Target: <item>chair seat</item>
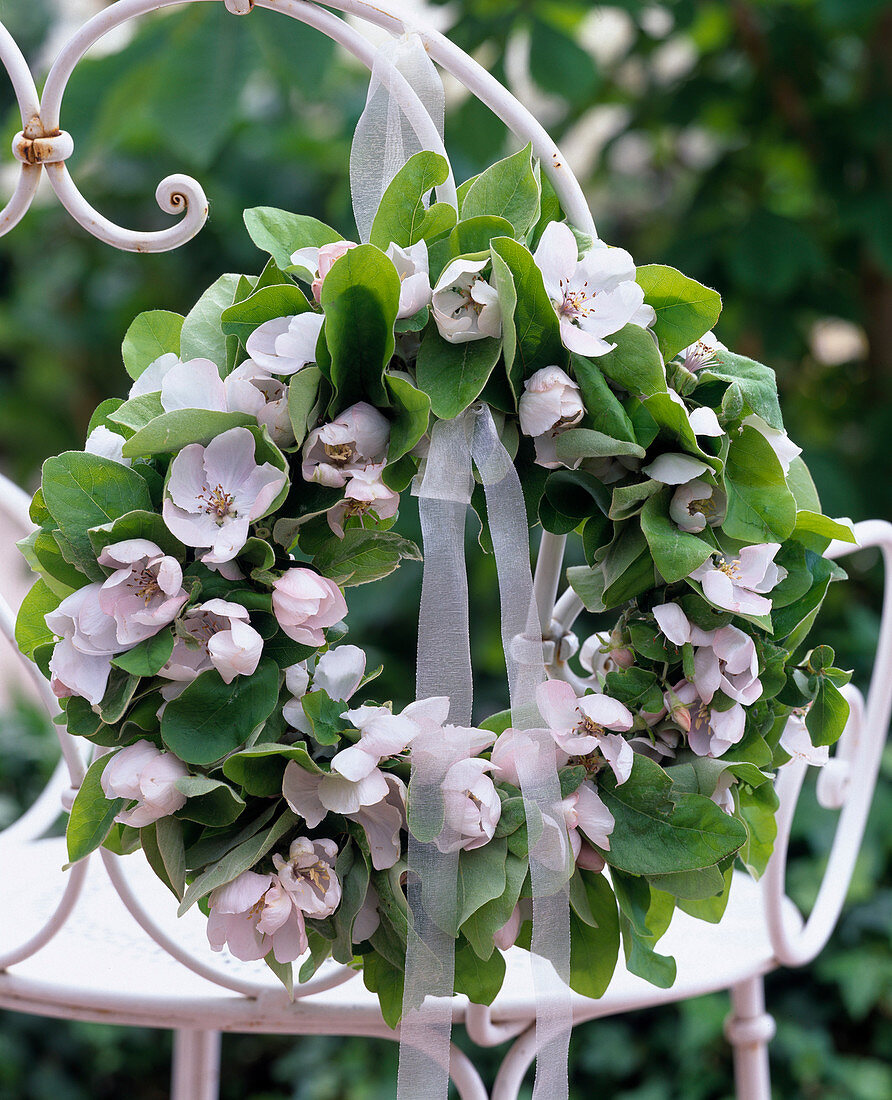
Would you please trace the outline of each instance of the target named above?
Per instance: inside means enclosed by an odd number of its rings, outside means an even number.
[[[263,963],[247,964],[208,949],[204,917],[195,907],[183,918],[176,917],[176,902],[138,852],[123,859],[129,883],[159,926],[192,954],[221,975],[263,984],[266,990],[255,998],[233,993],[186,969],[151,939],[125,907],[97,856],[89,867],[83,892],[66,924],[42,950],[0,975],[0,1005],[16,1011],[130,1025],[307,1034],[389,1034],[379,1014],[376,996],[365,989],[359,976],[293,1004]],[[730,986],[776,966],[763,916],[759,886],[741,873],[735,877],[726,914],[719,925],[703,924],[678,911],[658,950],[676,957],[679,975],[672,989],[660,990],[626,971],[621,959],[608,991],[599,1002],[573,995],[574,1018],[579,1021],[678,1000]],[[23,941],[53,911],[64,885],[65,843],[61,837],[0,846],[0,941],[6,948]],[[529,954],[520,950],[510,950],[505,984],[491,1009],[493,1022],[532,1020],[535,1013]],[[457,996],[455,1018],[462,1021],[468,1001]],[[800,923],[796,907],[788,901],[789,920]],[[327,963],[321,974],[338,972],[337,964]]]

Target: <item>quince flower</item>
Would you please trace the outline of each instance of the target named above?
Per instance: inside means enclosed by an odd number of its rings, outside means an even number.
[[[480,274],[490,261],[458,258],[447,265],[432,292],[432,313],[440,334],[447,342],[456,344],[500,335],[502,322],[498,291]]]
[[[100,608],[115,619],[118,642],[126,646],[133,645],[152,636],[174,619],[189,597],[182,586],[182,569],[176,559],[163,553],[157,544],[145,539],[130,539],[106,546],[99,555],[98,564],[116,570],[102,585],[98,597]]]
[[[305,952],[308,944],[303,914],[277,877],[246,870],[231,882],[212,891],[209,898],[210,910],[207,925],[207,936],[212,949],[219,952],[226,944],[234,956],[244,961],[263,959],[271,950],[279,963],[292,962]]]
[[[622,703],[604,694],[591,693],[578,698],[571,684],[558,680],[549,680],[537,687],[536,696],[537,706],[557,745],[570,758],[577,758],[588,766],[596,767],[598,762],[591,757],[598,752],[612,769],[619,784],[625,782],[631,773],[634,755],[631,746],[619,733],[630,730],[634,720],[632,715]]]
[[[683,532],[698,533],[704,530],[707,525],[714,526],[720,525],[724,518],[727,505],[727,499],[724,491],[699,479],[695,479],[678,487],[670,500],[669,509],[669,516]]]
[[[131,459],[123,457],[123,446],[126,439],[121,435],[112,431],[104,425],[99,425],[91,431],[86,440],[84,447],[84,452],[108,459],[129,467],[132,463]]]
[[[280,882],[292,899],[296,907],[306,915],[316,919],[330,916],[337,908],[341,899],[341,885],[333,867],[338,854],[337,844],[329,839],[312,840],[300,836],[291,843],[287,861],[277,853],[272,856]]]
[[[333,701],[348,701],[359,686],[365,673],[366,655],[361,648],[347,644],[331,649],[318,658],[313,674],[313,690],[324,690]],[[286,687],[293,697],[283,706],[283,715],[288,724],[302,732],[309,733],[310,728],[301,704],[301,699],[308,691],[310,675],[305,664],[299,663],[286,668]]]
[[[737,702],[750,705],[762,695],[762,686],[758,676],[758,659],[753,639],[743,631],[731,625],[707,632],[690,622],[677,604],[664,604],[653,608],[653,613],[663,635],[677,647],[689,643],[695,648],[693,682],[702,700],[707,703],[711,702],[716,691],[720,691]]]
[[[395,516],[399,506],[399,494],[385,485],[381,477],[384,468],[382,464],[371,465],[355,472],[346,484],[344,499],[333,506],[327,513],[327,520],[332,531],[341,539],[344,535],[343,521],[348,517],[355,516],[362,517],[371,512],[379,521]]]
[[[246,428],[235,427],[214,438],[206,448],[197,443],[186,446],[173,458],[162,511],[164,521],[173,534],[187,546],[209,549],[201,560],[211,563],[224,563],[232,560],[247,541],[250,523],[264,515],[286,483],[286,475],[268,462],[258,465],[255,460],[255,438]]]
[[[580,260],[578,243],[571,229],[565,223],[551,222],[545,228],[534,256],[535,261],[542,273],[546,291],[559,318],[562,342],[569,350],[592,357],[603,355],[616,347],[606,339],[631,322],[645,328],[654,321],[653,308],[644,305],[644,290],[635,282],[636,272],[634,261],[626,250],[610,247],[597,239]]]
[[[585,412],[578,385],[559,367],[553,366],[538,370],[524,382],[524,393],[520,396],[518,408],[521,432],[534,438],[537,464],[552,469],[558,468],[561,464],[555,457],[555,439],[558,434],[580,422]]]
[[[160,356],[148,365],[130,387],[128,398],[132,398],[161,391],[163,380],[168,372],[181,361],[175,353],[169,352]]]
[[[730,708],[722,711],[703,700],[696,686],[684,680],[672,690],[675,699],[686,707],[690,715],[691,725],[687,736],[690,747],[697,756],[720,757],[742,739],[745,731],[746,713],[740,703],[734,702]]]
[[[428,249],[426,242],[422,240],[406,248],[391,242],[385,253],[392,261],[400,278],[401,286],[397,319],[409,318],[431,302]],[[322,285],[333,264],[351,249],[357,247],[354,242],[340,241],[319,248],[307,247],[297,250],[291,257],[292,264],[306,269],[312,277],[312,291],[316,301],[321,302]]]
[[[577,790],[563,800],[562,805],[569,838],[575,860],[590,860],[593,853],[584,852],[580,832],[594,845],[606,851],[610,848],[609,837],[615,826],[615,819],[600,797],[594,785],[589,781],[584,781]],[[601,868],[591,867],[596,870]]]
[[[309,364],[316,362],[316,348],[325,318],[321,313],[308,310],[301,313],[272,319],[261,324],[251,333],[245,344],[248,355],[256,364],[273,375],[288,376],[293,375]]]
[[[386,418],[367,402],[359,402],[344,411],[333,421],[309,433],[302,452],[302,474],[305,480],[337,488],[344,487],[349,479],[368,466],[380,466],[385,461],[390,432],[390,426]]]
[[[780,747],[791,757],[803,760],[807,764],[812,766],[821,767],[829,762],[829,746],[814,746],[806,726],[804,714],[793,712],[788,718],[782,735],[780,739]]]
[[[56,609],[45,616],[46,626],[60,638],[54,648],[50,662],[51,688],[58,699],[76,695],[86,699],[95,706],[100,703],[105,693],[111,668],[111,657],[129,648],[118,641],[116,620],[102,609],[99,598],[102,587],[102,582],[95,582],[72,593],[63,600]]]
[[[780,548],[780,544],[768,543],[742,547],[736,559],[729,561],[717,554],[689,574],[691,578],[701,582],[704,596],[717,607],[744,615],[764,615],[770,613],[773,603],[762,594],[772,591],[777,584],[787,576],[787,570],[776,565],[772,561]]]
[[[273,613],[282,629],[293,641],[316,648],[324,644],[324,629],[332,626],[343,619],[347,613],[347,605],[340,588],[332,581],[307,568],[291,568],[274,582],[272,598]]]
[[[694,373],[701,369],[715,365],[715,352],[728,350],[726,346],[718,340],[712,331],[708,331],[695,342],[682,350],[679,354],[682,359],[684,368],[689,372]]]
[[[261,635],[249,624],[249,612],[239,604],[219,599],[212,599],[187,610],[182,620],[182,626],[192,640],[192,645],[183,637],[177,636],[170,659],[160,671],[158,676],[181,683],[189,683],[204,671],[215,668],[227,685],[238,675],[251,675],[255,671],[261,657],[263,642]],[[175,693],[163,688],[164,698],[172,698]]]
[[[103,770],[100,781],[103,792],[109,800],[121,798],[137,802],[135,806],[118,814],[115,820],[135,828],[141,828],[174,813],[185,805],[187,798],[176,787],[176,781],[189,775],[186,765],[170,752],[162,752],[149,740],[139,740],[116,753]]]
[[[292,265],[304,268],[312,277],[312,292],[317,303],[321,303],[321,291],[324,280],[330,271],[335,262],[349,251],[358,245],[354,242],[341,240],[318,247],[309,246],[296,250],[290,257]]]

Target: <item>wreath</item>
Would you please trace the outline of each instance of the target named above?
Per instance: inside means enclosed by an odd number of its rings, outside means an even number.
[[[455,860],[461,885],[451,920],[441,924],[455,944],[454,990],[491,1004],[506,973],[501,948],[531,946],[531,851],[551,828],[568,856],[556,873],[570,900],[572,989],[595,998],[606,990],[622,943],[628,968],[658,985],[672,984],[675,964],[654,950],[676,907],[710,922],[721,919],[736,862],[758,877],[772,852],[776,769],[794,754],[820,765],[845,725],[844,674],[827,646],[806,649],[807,634],[838,568],[822,556],[832,539],[854,541],[849,524],[824,517],[807,468],[784,430],[773,370],[727,349],[711,332],[721,313],[720,295],[665,265],[637,266],[627,252],[574,230],[527,146],[459,187],[459,208],[429,198],[449,167],[434,151],[412,155],[386,189],[366,243],[355,244],[313,218],[262,207],[244,213],[249,236],[269,258],[258,276],[223,274],[185,317],[159,310],[137,316],[122,342],[130,394],[97,407],[84,448],[47,459],[30,514],[38,529],[20,545],[37,578],[18,615],[17,641],[51,681],[67,730],[97,747],[71,810],[66,840],[72,863],[102,845],[120,854],[139,848],[184,909],[202,907],[211,946],[245,960],[264,959],[290,990],[295,960],[303,983],[330,957],[361,970],[391,1026],[400,1020],[404,959],[412,918],[406,890],[413,843]],[[350,587],[380,580],[422,552],[398,530],[400,498],[434,471],[437,431],[483,418],[521,483],[528,527],[578,538],[585,562],[566,571],[578,601],[613,625],[583,642],[575,671],[563,656],[535,688],[535,721],[501,712],[474,726],[449,721],[449,697],[379,701],[363,648],[346,641]],[[541,727],[560,784],[558,821],[539,813],[523,789],[524,748],[517,725]],[[413,791],[413,746],[424,742],[439,758],[439,784]],[[492,548],[491,516],[477,481],[470,492],[484,550]]]

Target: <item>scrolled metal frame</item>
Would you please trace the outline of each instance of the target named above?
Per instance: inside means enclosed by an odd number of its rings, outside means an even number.
[[[440,33],[410,24],[396,11],[367,0],[330,0],[324,7],[309,0],[119,0],[86,22],[61,50],[48,75],[41,100],[22,52],[0,23],[0,59],[10,78],[23,122],[12,149],[21,166],[15,191],[0,213],[0,236],[13,228],[27,212],[44,171],[63,206],[85,230],[119,250],[162,252],[182,246],[199,232],[207,218],[208,202],[200,183],[185,174],[167,176],[155,191],[161,209],[181,219],[168,229],[148,233],[123,229],[95,210],[79,191],[66,166],[75,140],[61,128],[62,102],[72,72],[89,49],[110,30],[150,12],[197,2],[222,2],[233,16],[249,16],[255,6],[279,12],[326,33],[370,69],[382,55],[357,29],[328,9],[359,18],[396,36],[417,32],[432,58],[496,113],[521,140],[531,142],[571,221],[585,232],[596,232],[583,192],[557,146],[532,114],[491,75]],[[828,868],[811,917],[793,927],[786,917],[784,875],[790,828],[806,767],[795,760],[781,770],[777,785],[781,805],[776,846],[762,890],[775,964],[802,965],[820,952],[838,918],[857,856],[878,771],[892,697],[892,524],[871,521],[855,526],[859,545],[881,547],[886,567],[886,591],[879,647],[866,709],[853,692],[852,718],[818,792],[823,804],[842,810]],[[214,1001],[214,1008],[177,1004],[178,1023],[148,1019],[137,995],[119,999],[120,1021],[176,1027],[173,1079],[176,1100],[209,1100],[216,1095],[220,1029],[245,1029],[238,1001],[255,1005],[250,1028],[283,1032],[296,1026],[273,989],[214,968],[192,956],[162,929],[128,884],[120,858],[103,850],[101,858],[111,884],[140,926],[162,949],[193,972],[237,996]],[[544,533],[539,546],[534,586],[550,675],[568,680],[580,691],[589,686],[567,663],[577,647],[571,628],[583,605],[570,587],[558,598],[565,538]],[[738,1091],[742,1100],[767,1100],[770,1096],[766,1047],[773,1025],[765,1011],[761,973],[744,975],[733,989],[734,1012],[725,1030],[734,1046]],[[483,1047],[513,1040],[491,1094],[492,1100],[515,1100],[536,1050],[534,1008],[520,1018],[494,1020],[490,1008],[469,1004],[463,1016],[470,1038]],[[78,789],[86,770],[81,748],[62,726],[56,726],[63,758],[47,789],[21,820],[0,834],[0,854],[40,836]],[[399,1038],[380,1019],[361,1014],[333,1021],[329,1009],[312,1016],[312,998],[356,976],[350,967],[332,967],[295,991],[300,1004],[309,1003],[299,1022],[306,1032]],[[90,858],[72,867],[60,898],[44,924],[27,941],[0,954],[0,975],[41,950],[60,931],[77,906]],[[386,65],[377,68],[425,145],[443,151],[441,139],[413,89],[397,70]],[[486,1100],[488,1094],[468,1057],[453,1048],[450,1069],[461,1100]],[[0,513],[28,530],[28,498],[0,475]],[[25,660],[26,671],[52,713],[56,705],[48,686],[31,663]],[[25,1010],[48,1011],[46,1004],[22,982],[18,1002]],[[14,643],[14,614],[0,595],[0,631]],[[596,1002],[573,1010],[576,1022],[604,1014]],[[455,183],[451,176],[439,190],[441,200],[455,202]],[[834,543],[827,557],[840,557],[853,547]],[[91,1007],[58,1012],[90,1019]]]

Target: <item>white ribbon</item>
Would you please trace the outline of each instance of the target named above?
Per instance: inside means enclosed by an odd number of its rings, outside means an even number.
[[[372,70],[366,105],[356,127],[350,157],[350,178],[354,214],[361,242],[369,241],[373,221],[384,192],[393,178],[411,156],[422,150],[431,150],[446,155],[442,140],[444,129],[445,97],[442,82],[419,36],[415,33],[389,40],[379,47]],[[454,184],[450,179],[444,198],[454,203]]]
[[[530,860],[533,903],[532,947],[538,1054],[534,1100],[567,1100],[567,1050],[572,1020],[569,987],[569,876],[572,866],[562,811],[553,740],[548,731],[536,728],[540,720],[535,705],[535,688],[545,680],[545,666],[529,561],[529,538],[523,492],[511,459],[500,442],[489,408],[481,403],[455,419],[436,423],[418,493],[425,555],[418,653],[417,698],[445,695],[451,699],[450,720],[465,725],[471,721],[472,681],[468,633],[468,595],[464,551],[465,519],[471,496],[471,459],[477,467],[484,489],[499,579],[503,644],[506,658],[514,733],[519,748],[518,769],[531,841]],[[457,852],[443,853],[429,838],[434,826],[422,819],[443,801],[439,792],[444,762],[423,738],[413,745],[408,862],[411,918],[407,951],[398,1100],[445,1100],[447,1094],[455,929]],[[411,834],[416,814],[422,814],[421,841]]]

